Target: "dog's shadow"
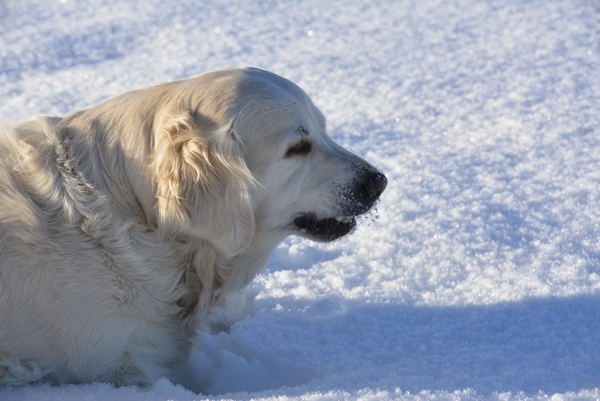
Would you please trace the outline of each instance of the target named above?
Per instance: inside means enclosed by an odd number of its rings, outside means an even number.
[[[598,387],[600,383],[600,296],[585,295],[566,298],[537,298],[514,303],[462,307],[373,304],[344,300],[305,301],[298,309],[268,318],[269,330],[263,330],[264,319],[250,318],[238,328],[254,339],[247,344],[237,339],[235,333],[200,337],[200,352],[194,358],[193,375],[207,379],[192,390],[214,395],[242,391],[276,390],[274,394],[284,394],[288,390],[276,388],[309,384],[310,391],[346,391],[351,393],[364,388],[376,388],[393,392],[395,388],[416,393],[424,390],[453,392],[469,388],[484,396],[507,392],[534,395],[541,391],[547,394],[575,392]],[[302,355],[302,363],[310,368],[296,366],[272,355]],[[268,355],[253,351],[251,343],[259,340],[264,344],[272,344]],[[286,305],[299,300],[278,300]],[[263,300],[264,306],[272,301]]]

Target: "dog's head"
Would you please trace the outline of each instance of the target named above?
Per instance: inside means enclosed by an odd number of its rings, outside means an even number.
[[[356,224],[355,217],[368,211],[377,200],[387,185],[386,177],[364,160],[340,147],[326,133],[325,118],[301,89],[288,80],[263,70],[246,68],[216,71],[179,83],[177,99],[168,99],[163,113],[157,116],[155,169],[157,173],[157,185],[159,217],[164,223],[205,239],[226,254],[235,254],[249,245],[255,233],[266,235],[276,242],[291,234],[297,234],[314,240],[331,241],[349,233]]]

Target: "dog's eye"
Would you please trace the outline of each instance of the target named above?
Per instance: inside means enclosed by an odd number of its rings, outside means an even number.
[[[312,145],[310,142],[306,141],[301,141],[288,149],[285,156],[290,157],[300,155],[304,155],[308,154],[311,150],[312,149]]]

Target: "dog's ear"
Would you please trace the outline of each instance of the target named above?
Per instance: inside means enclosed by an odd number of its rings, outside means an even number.
[[[191,234],[205,240],[227,255],[234,255],[249,245],[255,230],[255,225],[250,193],[256,183],[244,160],[243,145],[233,130],[231,122],[227,124],[217,124],[209,119],[187,111],[173,113],[166,113],[159,120],[155,140],[154,168],[156,176],[158,224],[168,236],[180,233]]]

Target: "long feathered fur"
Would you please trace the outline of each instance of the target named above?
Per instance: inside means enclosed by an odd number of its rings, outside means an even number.
[[[232,273],[226,261],[248,246],[254,232],[254,221],[249,197],[254,181],[243,160],[240,140],[236,140],[230,126],[207,126],[196,120],[190,104],[177,109],[150,103],[150,115],[155,115],[157,123],[152,129],[141,122],[128,122],[131,113],[103,113],[104,106],[61,118],[41,117],[5,128],[0,143],[0,203],[0,318],[0,384],[17,384],[44,379],[56,383],[99,380],[122,384],[148,384],[162,375],[182,382],[186,357],[197,329],[217,330],[232,323],[240,312],[229,313],[231,301],[225,300],[222,285]],[[99,328],[82,314],[86,308],[123,316],[109,317],[110,328]],[[139,142],[127,142],[128,124],[146,128]],[[48,316],[31,315],[38,304],[48,310],[47,302],[56,302],[55,313]],[[143,203],[144,193],[152,193],[149,205]],[[104,355],[105,348],[117,350],[114,355]],[[136,184],[141,190],[139,195],[130,191]],[[49,291],[55,294],[55,299],[45,300]],[[33,330],[23,326],[41,327]]]

